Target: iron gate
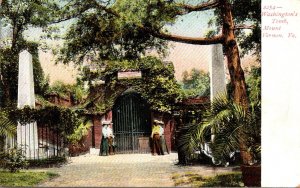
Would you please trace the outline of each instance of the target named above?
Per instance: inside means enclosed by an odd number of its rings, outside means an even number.
[[[116,150],[117,153],[150,153],[149,139],[151,132],[150,116],[150,112],[149,108],[147,104],[141,97],[141,96],[136,93],[131,92],[123,95],[118,98],[113,108],[113,127],[115,136],[115,140],[117,145]]]

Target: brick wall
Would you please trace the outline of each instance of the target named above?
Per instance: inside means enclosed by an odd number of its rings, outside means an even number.
[[[164,125],[165,125],[164,128],[164,134],[166,142],[169,152],[174,151],[175,145],[174,135],[175,129],[174,121],[172,117],[168,115],[165,115],[163,119]]]
[[[57,95],[59,94],[52,93],[50,94],[49,94],[46,96],[48,100],[52,103],[56,105],[67,107],[70,107],[74,105],[71,99],[70,94],[68,97],[64,97]]]
[[[107,112],[107,113],[100,117],[98,116],[94,116],[93,119],[93,123],[86,138],[86,142],[85,143],[91,147],[93,146],[93,138],[94,140],[95,148],[100,150],[100,146],[102,138],[102,126],[101,122],[105,120],[113,121],[112,120],[112,111]],[[151,115],[151,121],[152,123],[154,119],[158,119],[163,121],[165,125],[164,128],[164,134],[166,142],[169,152],[176,150],[175,147],[175,122],[171,115],[166,114],[166,115],[161,114],[163,113],[156,112],[152,112]]]
[[[93,126],[91,128],[93,129],[92,133],[93,131],[94,135],[95,148],[98,149],[100,148],[100,145],[102,137],[102,125],[100,120],[96,115],[93,120]]]
[[[152,125],[154,120],[154,119],[161,120],[164,122],[164,135],[165,139],[169,152],[174,151],[176,150],[175,141],[175,122],[172,116],[168,114],[164,114],[159,112],[152,112],[151,117]]]
[[[50,130],[50,128],[46,126],[38,126],[38,133],[39,147],[43,147],[48,144],[52,144],[55,145],[59,144],[60,147],[62,141],[61,140],[57,135],[57,134],[53,132],[55,131]]]

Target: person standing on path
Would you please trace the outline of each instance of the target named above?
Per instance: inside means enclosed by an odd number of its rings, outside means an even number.
[[[152,143],[151,151],[152,155],[159,155],[163,154],[162,152],[162,148],[160,142],[161,131],[161,127],[158,124],[158,120],[154,120],[154,125],[152,127],[152,131],[151,135]]]
[[[109,128],[108,126],[110,123],[110,121],[103,121],[102,124],[103,125],[102,130],[102,136],[100,148],[100,155],[105,156],[107,156],[109,151],[107,150],[109,150],[108,139]]]
[[[166,151],[169,155],[169,151],[167,146],[166,143],[164,136],[164,122],[162,121],[158,121],[158,125],[160,126],[160,141],[159,139],[161,150],[161,154],[164,155]]]
[[[113,123],[110,123],[108,126],[107,132],[108,140],[108,145],[109,155],[114,155],[115,153],[115,144],[113,131],[112,126]]]

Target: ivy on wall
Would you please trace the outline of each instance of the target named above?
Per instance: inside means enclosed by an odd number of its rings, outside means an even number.
[[[86,103],[81,107],[86,109],[91,114],[102,114],[112,109],[115,101],[123,92],[130,88],[132,90],[139,93],[147,102],[152,110],[163,112],[171,112],[174,104],[179,98],[180,94],[180,86],[176,81],[174,75],[174,67],[172,63],[168,62],[162,62],[159,58],[149,56],[135,61],[122,61],[114,62],[112,61],[107,63],[105,69],[100,73],[100,77],[106,81],[106,83],[91,88],[91,92]],[[142,73],[142,78],[136,78],[118,79],[117,74],[120,71],[130,71],[133,70],[140,70]]]
[[[89,130],[92,125],[92,122],[90,121],[86,122],[81,122],[79,126],[74,130],[73,134],[72,134],[67,137],[69,142],[73,144],[76,144],[82,140],[83,137],[87,135]]]
[[[151,106],[151,108],[158,111],[167,112],[171,112],[174,104],[179,98],[180,94],[180,86],[176,81],[174,75],[174,69],[173,64],[168,62],[166,63],[161,62],[159,59],[150,57],[148,58],[144,58],[141,62],[141,69],[145,71],[142,79],[140,85],[133,86],[148,102]]]
[[[77,113],[68,108],[59,107],[55,106],[46,106],[40,109],[33,109],[28,106],[26,106],[22,109],[6,109],[8,112],[9,119],[16,121],[17,121],[21,124],[25,124],[35,122],[39,125],[47,125],[48,127],[56,132],[65,138],[69,135],[73,134],[74,132],[80,124],[81,123]]]

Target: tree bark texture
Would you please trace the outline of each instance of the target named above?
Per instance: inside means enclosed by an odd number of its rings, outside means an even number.
[[[233,93],[234,101],[238,104],[242,105],[246,110],[248,107],[248,99],[246,91],[246,85],[245,81],[244,72],[241,66],[240,57],[238,48],[234,33],[234,26],[231,9],[231,6],[228,0],[220,0],[220,6],[223,22],[223,30],[224,42],[223,44],[225,49],[225,53],[227,58],[227,64],[230,76],[232,87],[233,85]],[[251,154],[247,150],[246,144],[241,140],[240,145],[240,152],[243,165],[244,164],[248,164],[252,162],[252,158]]]
[[[227,60],[228,68],[230,76],[232,87],[233,85],[233,93],[234,101],[239,104],[244,106],[246,109],[248,106],[248,99],[246,91],[246,85],[245,81],[244,72],[241,66],[240,57],[238,48],[234,33],[234,25],[231,11],[231,7],[227,0],[220,0],[220,5],[223,22],[223,31],[224,41],[223,43]]]

